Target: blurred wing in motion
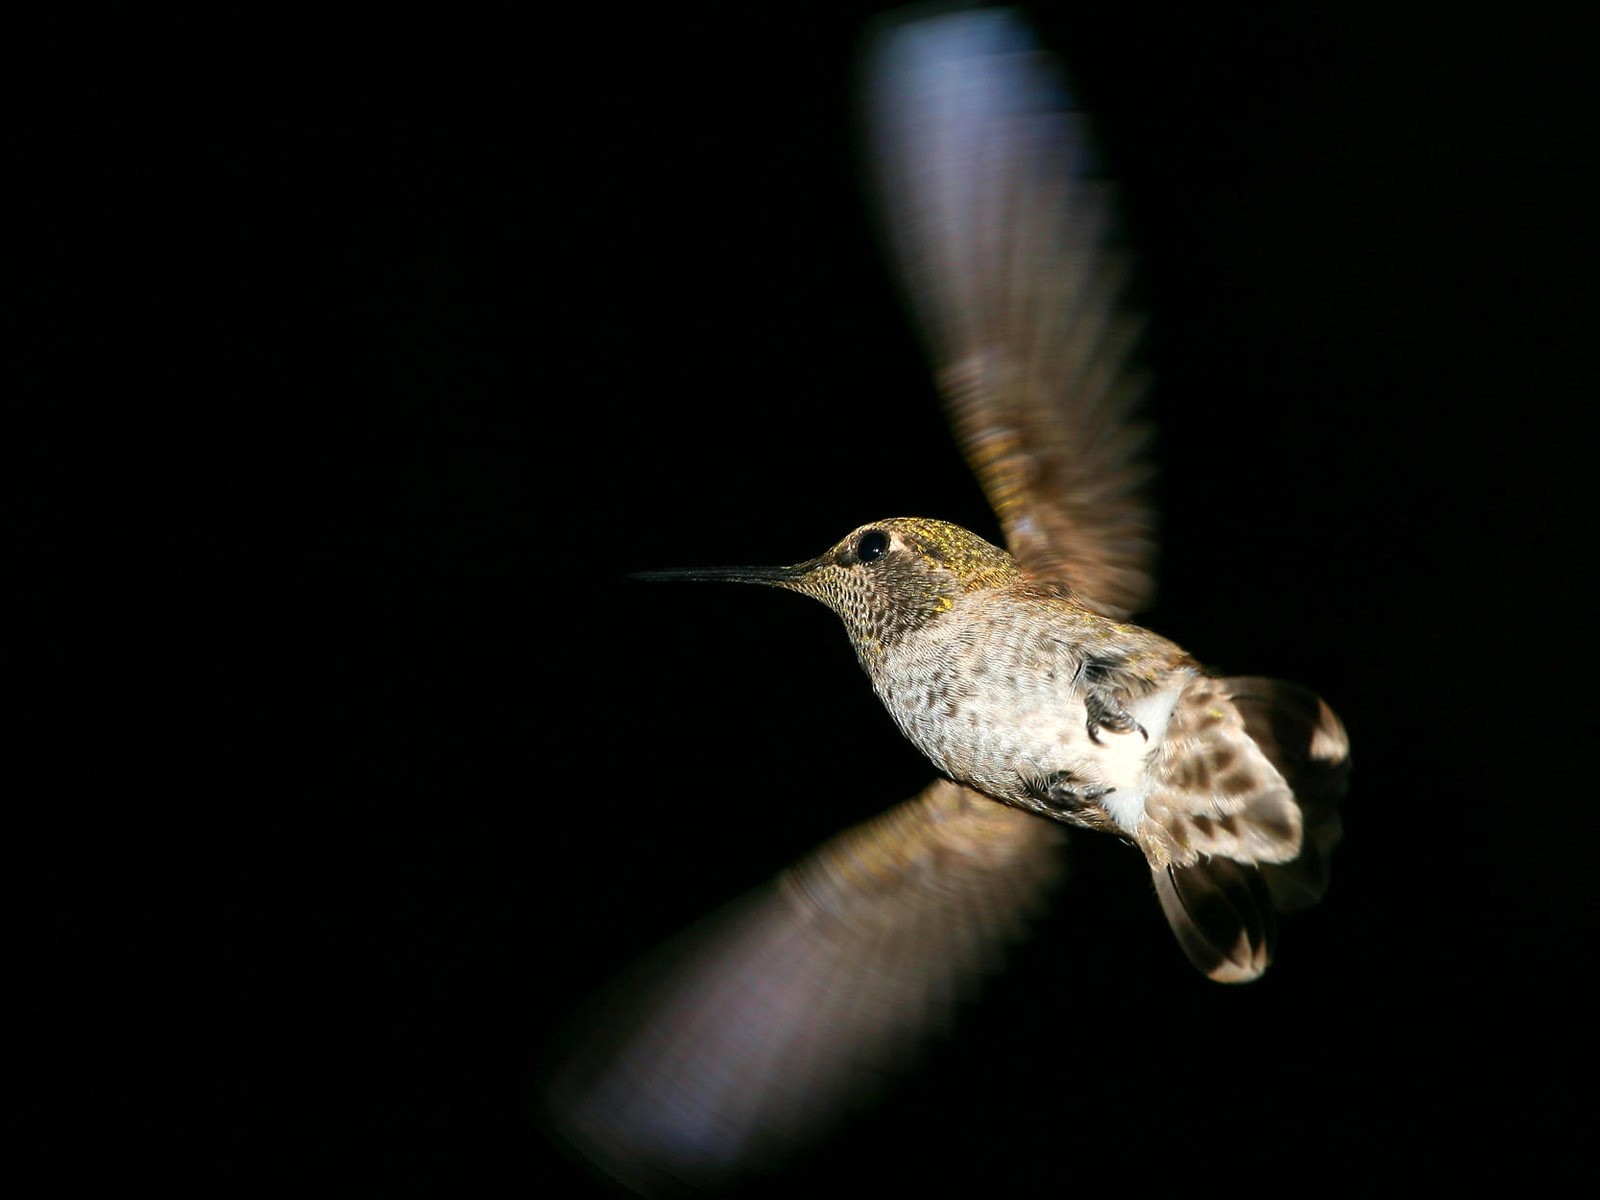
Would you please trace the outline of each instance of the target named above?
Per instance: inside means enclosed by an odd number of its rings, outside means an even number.
[[[1065,838],[1059,827],[942,780],[882,816],[846,831],[763,887],[690,931],[585,1013],[565,1068],[545,1098],[548,1118],[563,1136],[619,1182],[650,1196],[714,1187],[778,1163],[784,1154],[868,1097],[900,1058],[940,1027],[978,974],[992,966],[1061,873]]]
[[[871,48],[866,81],[868,152],[891,254],[923,337],[958,439],[1002,526],[1008,548],[1030,575],[1066,581],[1089,607],[1120,620],[1149,603],[1152,594],[1153,514],[1145,497],[1147,433],[1127,420],[1141,389],[1126,364],[1139,324],[1117,308],[1127,260],[1110,251],[1110,187],[1091,178],[1088,137],[1050,58],[1039,46],[1018,13],[1001,8],[888,23]]]

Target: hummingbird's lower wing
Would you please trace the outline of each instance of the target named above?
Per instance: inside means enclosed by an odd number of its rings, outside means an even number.
[[[1093,178],[1085,118],[1073,111],[1055,66],[1015,10],[978,10],[890,21],[870,44],[866,61],[867,151],[892,260],[922,334],[961,447],[999,518],[1009,550],[1031,576],[1066,581],[1086,605],[1118,620],[1145,606],[1152,596],[1153,518],[1147,495],[1146,431],[1128,420],[1142,386],[1127,364],[1139,323],[1118,307],[1128,261],[1110,246],[1112,206],[1109,186]]]
[[[615,1179],[648,1195],[715,1186],[772,1164],[862,1097],[923,1037],[938,1030],[952,1007],[1022,926],[1063,870],[1065,837],[1057,825],[987,799],[963,786],[942,780],[888,812],[839,835],[765,886],[700,925],[621,983],[613,998],[583,1015],[594,1036],[582,1032],[545,1100],[548,1117],[563,1136]]]
[[[1300,909],[1319,900],[1327,887],[1332,853],[1343,832],[1338,810],[1350,769],[1349,742],[1341,722],[1324,701],[1304,687],[1258,676],[1204,679],[1186,691],[1170,720],[1145,807],[1152,833],[1146,844],[1159,900],[1179,942],[1193,964],[1218,982],[1244,982],[1257,978],[1270,963],[1275,933],[1274,912]]]

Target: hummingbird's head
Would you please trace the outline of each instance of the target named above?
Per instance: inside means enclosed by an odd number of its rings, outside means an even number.
[[[1015,582],[1021,574],[1010,554],[959,526],[931,519],[904,517],[879,521],[859,527],[819,557],[790,566],[721,568],[647,573],[644,578],[715,579],[764,584],[799,592],[819,599],[842,618],[863,662],[871,663],[904,634],[948,612],[961,595]]]

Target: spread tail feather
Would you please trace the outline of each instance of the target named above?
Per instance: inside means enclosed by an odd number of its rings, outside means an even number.
[[[1209,678],[1187,692],[1168,730],[1169,752],[1145,809],[1151,820],[1151,864],[1158,898],[1183,950],[1198,969],[1219,982],[1244,982],[1258,977],[1270,963],[1275,937],[1274,912],[1300,910],[1320,900],[1328,885],[1332,854],[1343,832],[1337,807],[1346,787],[1350,765],[1348,738],[1338,718],[1317,695],[1297,685],[1259,677]]]
[[[1324,701],[1308,689],[1290,683],[1258,677],[1240,677],[1223,680],[1248,733],[1290,786],[1301,811],[1302,836],[1300,854],[1290,862],[1262,865],[1262,874],[1279,911],[1298,911],[1320,900],[1328,887],[1332,853],[1343,835],[1338,805],[1346,789],[1350,768],[1349,739],[1341,722]]]

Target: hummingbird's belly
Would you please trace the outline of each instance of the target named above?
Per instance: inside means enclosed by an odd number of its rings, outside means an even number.
[[[1038,799],[1039,781],[1067,777],[1129,835],[1136,832],[1144,815],[1148,765],[1159,746],[1186,678],[1131,700],[1126,708],[1140,728],[1118,733],[1103,728],[1091,739],[1081,656],[1061,650],[1017,656],[1014,647],[979,644],[970,645],[953,661],[948,653],[878,684],[880,695],[907,737],[945,773],[994,797],[1049,816],[1068,818]]]

